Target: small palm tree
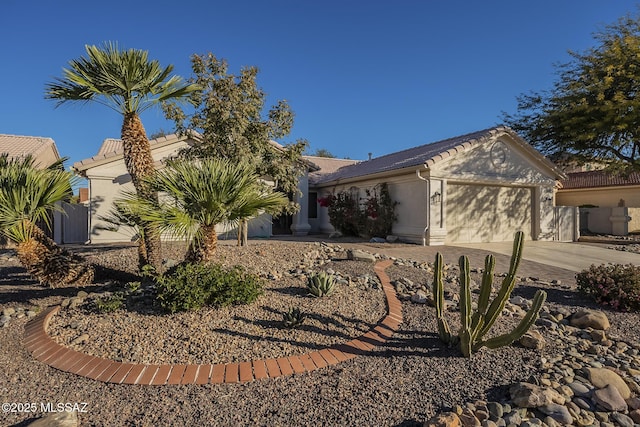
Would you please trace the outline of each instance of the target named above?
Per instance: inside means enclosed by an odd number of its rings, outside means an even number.
[[[132,49],[121,51],[116,43],[106,43],[101,47],[85,45],[87,56],[69,62],[69,69],[63,69],[64,77],[46,85],[46,98],[57,100],[59,105],[68,101],[95,102],[105,105],[124,116],[121,132],[124,153],[124,161],[138,195],[152,201],[157,199],[157,194],[145,185],[145,178],[154,172],[154,162],[146,132],[140,118],[140,114],[147,109],[169,100],[178,101],[186,100],[191,94],[199,89],[197,85],[185,83],[179,76],[170,76],[173,66],[162,68],[158,61],[150,61],[147,51]],[[147,261],[158,269],[161,265],[161,245],[158,230],[146,224],[144,243],[146,247]]]
[[[222,159],[206,158],[195,162],[182,160],[169,162],[166,168],[158,172],[148,180],[151,187],[165,195],[157,206],[131,194],[120,202],[128,204],[130,209],[144,220],[158,225],[160,229],[190,241],[186,259],[192,262],[211,262],[216,252],[218,239],[215,227],[219,224],[237,225],[241,220],[249,218],[262,212],[273,213],[280,212],[289,201],[284,194],[273,191],[261,182],[252,165],[237,163]]]
[[[10,159],[6,153],[0,156],[0,232],[17,245],[18,258],[27,271],[41,283],[53,287],[59,284],[65,285],[70,284],[82,285],[93,282],[94,268],[81,259],[56,245],[37,224],[42,223],[50,227],[50,213],[58,208],[56,203],[67,199],[72,193],[73,175],[60,167],[62,160],[46,169],[35,169],[33,157]]]

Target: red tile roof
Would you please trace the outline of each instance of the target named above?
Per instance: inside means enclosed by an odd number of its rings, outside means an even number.
[[[613,174],[609,172],[600,170],[596,171],[576,172],[567,173],[568,178],[561,181],[562,189],[579,189],[605,187],[640,185],[640,173],[636,172],[631,173],[627,177],[620,175]]]

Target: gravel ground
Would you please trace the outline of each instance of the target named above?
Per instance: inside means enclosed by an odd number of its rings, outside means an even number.
[[[0,395],[2,402],[42,403],[87,402],[86,412],[79,413],[80,426],[134,425],[138,426],[191,425],[237,426],[242,425],[349,425],[406,426],[420,425],[437,412],[476,399],[503,401],[512,382],[525,381],[541,372],[541,358],[555,357],[556,347],[534,350],[513,346],[494,351],[481,351],[469,359],[461,358],[457,350],[445,348],[438,339],[433,308],[403,301],[404,322],[391,340],[369,353],[335,366],[304,374],[244,384],[148,387],[105,384],[59,371],[33,360],[21,343],[27,316],[13,319],[0,329]],[[240,263],[279,280],[269,280],[267,293],[251,308],[234,308],[221,313],[205,309],[201,314],[158,318],[135,313],[120,312],[106,318],[111,322],[131,316],[131,323],[126,330],[99,325],[100,316],[83,311],[83,307],[68,311],[56,321],[61,332],[75,319],[90,318],[83,327],[93,339],[95,353],[111,350],[95,343],[116,342],[123,336],[133,341],[132,331],[142,331],[147,339],[136,341],[139,346],[149,345],[146,349],[124,352],[118,357],[189,362],[204,360],[204,352],[179,348],[179,340],[163,345],[168,325],[183,327],[181,337],[190,336],[194,324],[207,327],[208,334],[229,335],[233,327],[256,328],[249,338],[236,336],[228,341],[205,344],[225,349],[218,357],[223,360],[259,355],[263,351],[288,353],[347,339],[339,334],[358,334],[364,324],[374,323],[382,316],[379,290],[354,285],[341,288],[331,307],[300,294],[300,278],[285,275],[292,268],[305,267],[305,254],[320,250],[317,244],[253,240],[248,248],[220,247],[228,264]],[[45,289],[33,283],[6,250],[0,256],[0,308],[43,308],[77,295],[77,288]],[[309,323],[310,331],[295,331],[284,346],[282,333],[289,333],[273,326],[277,312],[294,301],[306,310],[328,310],[321,315],[341,319],[339,329],[314,330],[331,322]],[[135,266],[135,249],[130,247],[103,247],[98,249],[80,248],[80,254],[104,266],[109,280],[124,279],[121,271],[133,273]],[[549,291],[548,304],[574,311],[579,307],[593,305],[578,295],[569,282],[557,287],[545,282],[526,281],[520,284],[514,293],[530,298],[538,287]],[[606,312],[613,327],[610,332],[636,342],[640,339],[639,314]],[[372,274],[370,264],[341,261],[312,267],[318,269],[331,268],[351,277]],[[422,270],[406,266],[394,265],[387,270],[392,280],[407,278],[428,286],[431,277]],[[42,416],[39,410],[34,413],[2,413],[0,424],[11,425]],[[84,288],[88,292],[98,292],[109,286],[104,284]],[[168,247],[168,257],[176,257],[180,250]],[[260,333],[271,334],[267,344],[262,342]],[[234,348],[244,353],[235,355]],[[165,326],[153,326],[156,321]],[[235,321],[238,316],[247,320]]]

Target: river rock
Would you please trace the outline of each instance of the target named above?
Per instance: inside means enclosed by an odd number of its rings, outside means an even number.
[[[545,339],[539,331],[535,330],[529,330],[520,338],[519,343],[523,346],[527,348],[536,349],[542,349],[545,345]]]
[[[624,380],[616,373],[610,369],[602,368],[587,368],[590,382],[597,388],[603,388],[609,385],[613,385],[617,390],[624,400],[631,397],[631,390]]]
[[[376,260],[375,256],[366,252],[359,250],[355,249],[351,249],[347,251],[347,257],[349,260],[369,262],[375,262]]]
[[[626,402],[620,394],[617,388],[614,385],[610,384],[605,387],[594,391],[593,395],[593,399],[597,405],[604,409],[608,411],[626,411],[628,408]]]
[[[557,404],[551,403],[539,407],[538,409],[545,414],[562,424],[572,424],[574,420],[569,411],[565,406]]]
[[[460,427],[461,423],[460,419],[456,413],[450,412],[444,412],[433,417],[424,423],[422,427]]]
[[[561,405],[565,403],[565,398],[556,391],[550,388],[541,387],[530,383],[517,383],[510,387],[509,391],[511,398],[515,405],[524,408],[535,408],[552,403],[556,403]]]
[[[472,410],[468,408],[464,408],[462,412],[459,416],[461,422],[463,427],[481,427],[481,423],[479,419],[475,416]]]
[[[608,319],[604,312],[600,311],[581,309],[572,315],[570,319],[570,325],[583,329],[589,328],[601,330],[607,330],[611,327]]]
[[[611,418],[616,422],[618,426],[625,427],[633,427],[634,423],[633,419],[626,415],[621,413],[615,412],[611,414]]]

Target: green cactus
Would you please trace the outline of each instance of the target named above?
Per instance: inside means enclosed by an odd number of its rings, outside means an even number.
[[[436,256],[434,267],[433,293],[436,309],[439,336],[442,341],[448,344],[454,344],[459,341],[461,351],[465,357],[469,357],[474,352],[485,346],[492,349],[510,344],[521,337],[531,326],[535,321],[546,298],[546,292],[538,290],[534,297],[532,306],[520,323],[512,332],[488,339],[483,338],[493,326],[500,315],[515,286],[517,269],[521,260],[524,237],[523,232],[517,232],[515,236],[509,271],[503,281],[500,289],[494,300],[489,304],[492,288],[495,259],[493,255],[488,255],[485,260],[485,265],[476,312],[472,313],[472,301],[470,287],[470,271],[468,258],[464,256],[459,258],[460,276],[460,306],[461,326],[456,337],[452,337],[446,321],[443,316],[444,294],[442,279],[443,260],[440,252]]]
[[[329,296],[333,293],[335,289],[334,284],[335,286],[334,276],[327,273],[323,271],[312,276],[308,278],[307,282],[307,286],[310,295],[317,297]]]
[[[292,308],[287,312],[282,313],[283,317],[283,325],[287,328],[294,328],[299,326],[303,323],[307,316],[301,312],[299,308]]]

